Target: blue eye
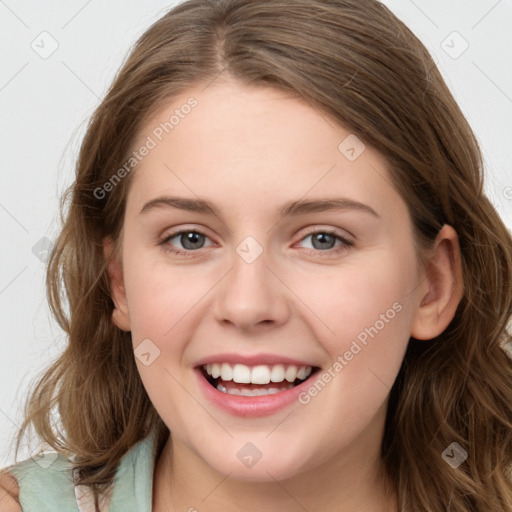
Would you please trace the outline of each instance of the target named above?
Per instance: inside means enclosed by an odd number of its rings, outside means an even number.
[[[330,256],[338,254],[341,252],[346,250],[354,245],[352,242],[333,231],[327,230],[317,230],[302,238],[303,241],[311,237],[313,250],[308,250],[307,254],[313,255]],[[336,241],[341,242],[336,248]]]
[[[204,234],[195,230],[183,230],[171,234],[163,239],[159,244],[168,252],[180,256],[193,256],[193,253],[205,247],[204,244],[206,240],[211,240]],[[326,230],[317,230],[303,237],[301,242],[312,236],[312,249],[305,252],[311,255],[331,256],[347,250],[354,245],[352,242],[332,231]],[[184,249],[175,248],[171,241],[177,239]],[[335,245],[338,240],[340,242],[338,246]]]
[[[184,230],[167,236],[161,243],[165,250],[175,254],[189,256],[189,253],[202,248],[205,239],[207,239],[206,235],[194,230]],[[185,251],[173,248],[168,242],[176,238],[178,239]]]

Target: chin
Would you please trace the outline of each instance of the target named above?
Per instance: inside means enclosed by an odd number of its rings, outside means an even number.
[[[204,462],[217,472],[226,475],[232,480],[251,482],[269,482],[277,480],[286,480],[306,471],[308,466],[314,466],[306,453],[302,453],[292,448],[291,443],[287,450],[283,449],[283,443],[273,445],[267,441],[260,451],[256,447],[258,440],[253,444],[246,441],[246,436],[243,442],[233,441],[229,446],[219,447],[219,452],[212,453],[209,449],[204,455],[199,453]]]

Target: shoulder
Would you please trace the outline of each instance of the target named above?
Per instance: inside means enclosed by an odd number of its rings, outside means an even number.
[[[18,499],[19,493],[19,487],[16,478],[6,472],[0,472],[0,512],[21,512],[22,510]]]
[[[61,510],[76,510],[76,503],[72,470],[72,463],[63,456],[53,453],[49,453],[33,457],[0,470],[2,474],[0,482],[0,494],[3,498],[0,502],[0,512],[15,512],[26,511],[51,512],[56,509]]]

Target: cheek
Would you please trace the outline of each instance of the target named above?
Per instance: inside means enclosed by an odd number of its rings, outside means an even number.
[[[415,279],[416,269],[411,254],[398,254],[383,250],[341,266],[327,276],[314,275],[298,284],[302,287],[301,293],[305,296],[313,312],[330,328],[332,337],[347,336],[352,337],[379,320],[381,315],[390,310],[387,316],[394,318],[396,309],[400,309],[395,303],[403,305],[408,302],[417,283]]]
[[[198,269],[193,270],[191,266],[168,266],[163,257],[133,251],[125,260],[125,283],[129,307],[132,341],[139,373],[150,398],[161,415],[178,429],[174,412],[184,405],[190,406],[190,400],[179,383],[187,381],[186,368],[182,368],[182,357],[188,342],[192,337],[195,323],[191,321],[202,307],[201,299],[208,290],[206,276],[198,274]],[[146,358],[142,354],[149,354]]]
[[[365,260],[360,260],[337,270],[327,279],[315,279],[313,275],[307,282],[303,281],[304,288],[299,292],[305,294],[307,289],[307,305],[321,321],[315,320],[316,329],[315,336],[328,354],[332,362],[339,361],[336,374],[343,373],[345,378],[355,382],[369,378],[368,385],[377,378],[370,370],[380,377],[390,387],[399,369],[410,335],[414,307],[411,302],[412,292],[417,284],[415,280],[416,270],[413,249],[397,254],[392,251],[377,251]]]
[[[132,335],[147,337],[154,337],[162,341],[172,336],[190,311],[196,309],[201,300],[212,286],[210,273],[206,270],[193,265],[171,266],[167,264],[161,254],[149,255],[141,253],[139,259],[134,252],[125,262],[126,285],[132,330]]]

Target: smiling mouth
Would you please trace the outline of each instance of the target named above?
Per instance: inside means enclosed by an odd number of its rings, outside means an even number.
[[[307,380],[318,371],[319,367],[309,366],[300,366],[280,364],[248,366],[241,364],[233,364],[223,362],[204,365],[201,367],[203,375],[210,385],[219,391],[228,394],[252,397],[279,393],[292,388]]]

